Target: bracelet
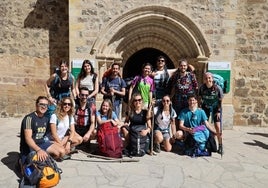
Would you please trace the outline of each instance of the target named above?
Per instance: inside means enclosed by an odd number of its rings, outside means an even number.
[[[43,149],[40,149],[35,152],[37,153],[41,150]]]

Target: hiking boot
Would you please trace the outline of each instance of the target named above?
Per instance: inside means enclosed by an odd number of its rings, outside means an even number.
[[[219,146],[217,152],[218,153],[222,155],[223,155],[223,148],[222,144],[219,144]]]
[[[131,156],[128,150],[127,149],[123,149],[122,152],[123,157],[126,156],[127,157],[131,157]]]
[[[154,149],[153,150],[158,153],[162,152],[161,151],[160,144],[154,144]]]

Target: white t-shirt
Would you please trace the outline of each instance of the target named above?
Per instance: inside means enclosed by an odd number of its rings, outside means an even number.
[[[164,129],[169,129],[170,124],[171,120],[171,119],[175,119],[176,117],[177,116],[175,111],[173,110],[175,109],[172,109],[173,113],[171,114],[173,115],[171,118],[170,114],[167,115],[163,112],[156,117],[155,117],[157,121],[158,123],[159,121],[158,127],[163,130]],[[158,107],[155,107],[154,110],[154,114],[157,115]]]
[[[50,121],[50,123],[52,123],[56,125],[57,132],[57,136],[58,135],[60,139],[63,139],[65,134],[66,134],[66,132],[69,128],[70,127],[69,122],[71,122],[71,124],[74,124],[74,120],[73,116],[70,117],[71,119],[69,120],[69,116],[67,115],[62,119],[64,120],[58,120],[58,125],[57,122],[57,118],[56,114],[52,114]]]
[[[90,75],[87,75],[84,79],[80,80],[80,88],[82,87],[86,87],[90,90],[88,91],[93,91],[94,90],[93,75],[94,74]]]

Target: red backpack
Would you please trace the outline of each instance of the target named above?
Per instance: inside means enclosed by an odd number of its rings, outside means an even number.
[[[122,153],[123,145],[121,137],[119,136],[118,127],[113,125],[111,122],[107,122],[102,124],[101,124],[98,130],[97,135],[97,140],[99,148],[101,154],[107,157],[118,158],[122,158]]]

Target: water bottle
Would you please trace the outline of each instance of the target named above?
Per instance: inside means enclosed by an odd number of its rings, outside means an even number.
[[[28,177],[32,174],[33,170],[33,167],[31,166],[27,166],[25,169],[25,173],[27,177],[28,175]]]

